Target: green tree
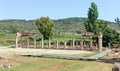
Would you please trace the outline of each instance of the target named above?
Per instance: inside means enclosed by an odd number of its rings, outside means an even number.
[[[48,18],[50,17],[40,17],[42,18],[38,18],[36,21],[36,25],[38,28],[38,29],[42,35],[43,35],[44,39],[48,39],[53,37],[54,33],[54,22],[53,21]]]
[[[16,26],[15,28],[15,25],[10,25],[8,30],[12,31],[11,32],[11,33],[15,33],[19,32],[19,30]]]
[[[84,25],[86,29],[87,32],[91,32],[97,35],[98,34],[100,33],[98,32],[102,32],[103,34],[103,30],[104,32],[107,26],[107,22],[103,20],[97,20],[98,16],[98,14],[97,5],[93,2],[92,1],[91,6],[88,11],[88,19],[85,23]],[[93,38],[96,39],[96,43],[98,43],[98,38],[97,37]],[[106,39],[102,41],[107,41],[107,39]]]
[[[116,43],[120,41],[120,34],[115,30],[109,27],[107,27],[103,33],[103,46],[108,46],[108,43],[111,43],[112,46],[115,42]]]
[[[97,20],[97,22],[96,22],[98,27],[97,28],[98,31],[104,32],[107,26],[107,22],[103,20]]]
[[[97,6],[93,1],[91,4],[91,6],[88,11],[88,19],[86,23],[85,22],[85,27],[87,32],[92,32],[96,34],[97,34],[98,28],[97,24],[96,23],[98,17],[98,13]]]
[[[120,21],[118,17],[115,19],[115,21],[120,27]]]

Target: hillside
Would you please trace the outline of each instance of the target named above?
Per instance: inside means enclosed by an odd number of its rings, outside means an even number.
[[[37,31],[37,26],[36,28],[35,21],[33,20],[28,20],[30,21],[24,20],[1,20],[0,23],[0,30],[6,32],[11,33],[11,32],[15,33],[13,32],[26,31],[31,31],[32,32]]]
[[[29,31],[34,33],[38,33],[39,32],[35,24],[35,20],[19,20],[13,19],[15,20],[1,20],[0,23],[0,31],[3,31],[9,33],[13,33],[21,31]],[[73,18],[68,18],[64,19],[52,20],[55,22],[55,26],[56,32],[60,33],[61,32],[74,33],[78,33],[85,32],[84,23],[87,19],[85,18],[75,17],[71,17]],[[119,30],[120,28],[117,23],[116,25],[114,22],[109,22],[108,20],[108,26],[109,26],[117,30]]]

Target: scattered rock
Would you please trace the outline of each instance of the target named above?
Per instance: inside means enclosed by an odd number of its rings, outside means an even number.
[[[0,68],[4,69],[8,69],[7,68],[9,69],[12,68],[12,65],[0,65]]]

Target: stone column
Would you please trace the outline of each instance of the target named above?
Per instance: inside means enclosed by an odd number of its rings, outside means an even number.
[[[92,50],[93,45],[92,47],[93,44],[92,43],[93,41],[91,36],[90,39],[90,47]]]
[[[102,51],[103,47],[102,46],[102,34],[103,33],[99,32],[98,39],[98,50],[101,51]]]
[[[108,47],[110,50],[111,46],[110,43],[108,43]]]
[[[56,48],[58,49],[59,48],[58,45],[58,41],[56,41]]]
[[[74,49],[75,45],[75,40],[73,38],[72,43],[72,49]]]
[[[23,45],[22,41],[22,37],[20,37],[20,45],[21,49]]]
[[[29,48],[29,35],[27,38],[27,48]]]
[[[76,40],[76,46],[78,50],[78,42]]]
[[[49,37],[48,46],[49,50],[51,47],[51,42]]]
[[[72,38],[70,41],[70,48],[73,48],[72,42],[73,44]]]
[[[112,71],[120,71],[120,64],[119,63],[115,63],[112,69]]]
[[[34,48],[36,48],[36,35],[34,35]]]
[[[44,46],[43,38],[42,36],[41,43],[41,48],[45,47]]]
[[[18,48],[18,37],[16,35],[16,48]]]
[[[64,41],[64,49],[67,49],[66,45],[66,41]]]
[[[80,43],[80,47],[83,51],[83,40],[81,39]]]
[[[96,44],[96,48],[94,49],[98,50],[98,47],[97,49],[98,45],[99,44]]]

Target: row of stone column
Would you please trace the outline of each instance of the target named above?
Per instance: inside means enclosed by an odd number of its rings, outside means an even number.
[[[55,42],[54,47],[56,47],[56,49],[60,49],[58,48],[62,46],[60,46],[58,41],[56,41],[56,44]],[[65,40],[64,43],[63,48],[66,49],[67,49],[67,42]],[[74,42],[75,43],[74,41],[73,41],[71,46],[70,46],[73,50],[75,46]],[[51,48],[51,44],[52,43],[48,42],[48,48]]]
[[[44,46],[43,37],[42,40],[40,42],[40,48],[44,48]],[[59,49],[59,42],[57,40],[56,43],[54,45],[55,48]],[[48,47],[50,50],[51,46],[51,41],[49,39],[48,43]],[[34,37],[34,48],[36,48],[37,44],[36,43],[36,39]],[[72,43],[71,47],[74,48],[75,46],[75,41],[72,41]],[[67,44],[65,40],[64,45],[64,49],[66,49],[67,48]],[[28,42],[28,44],[29,44],[29,43]],[[29,47],[29,46],[28,45],[28,47]]]
[[[45,47],[44,46],[43,38],[41,38],[40,45],[41,48]],[[34,48],[37,48],[36,36],[34,36]],[[29,44],[29,43],[28,42],[28,44]],[[29,46],[28,47],[29,49]]]
[[[73,50],[75,47],[75,40],[72,40],[70,44],[70,46]],[[59,41],[56,41],[56,43],[54,45],[55,48],[59,49],[60,46]],[[40,43],[40,48],[44,48],[44,44],[43,39],[42,37]],[[36,36],[34,36],[34,48],[37,48],[37,45]],[[27,48],[31,47],[30,46],[29,36],[27,36]],[[84,47],[83,40],[80,41],[80,46],[79,46],[82,50]],[[51,41],[49,39],[48,43],[48,47],[50,50],[51,46]],[[67,43],[68,42],[64,41],[64,49],[67,49]],[[16,41],[17,48],[18,46],[18,38],[16,38],[17,43]],[[20,38],[21,40],[20,47],[22,47],[22,38]]]
[[[83,50],[84,48],[83,40],[81,39],[79,48]],[[59,45],[59,42],[57,40],[56,43],[54,44],[54,48],[59,49],[60,45]],[[43,42],[43,38],[42,37],[40,42],[40,48],[44,48],[44,42]],[[72,40],[70,45],[72,45],[70,46],[73,49],[75,48],[75,40]],[[37,48],[37,41],[36,41],[36,36],[34,36],[34,48]],[[98,44],[98,48],[99,50],[101,49],[99,47],[103,47],[101,46],[102,45],[102,42],[101,41],[102,39],[99,39],[99,41],[98,42],[101,44]],[[29,48],[30,47],[30,44],[29,44],[30,42],[29,42],[29,36],[27,36],[27,48]],[[92,38],[90,38],[90,47],[92,49],[93,46],[92,46],[93,41]],[[66,41],[64,41],[64,46],[63,45],[64,49],[67,49],[67,42]],[[48,41],[48,47],[50,49],[51,48],[51,41],[50,40]],[[16,44],[18,48],[18,38],[16,38]],[[21,44],[22,45],[22,44]],[[21,47],[22,47],[22,46]]]
[[[73,39],[70,45],[72,46],[70,46],[73,50],[75,46],[75,41]],[[43,39],[42,37],[40,43],[40,48],[44,48],[44,44]],[[59,46],[59,41],[56,41],[56,43],[54,45],[55,48],[59,49],[60,45]],[[35,35],[34,38],[34,48],[37,48],[37,43]],[[29,36],[28,38],[27,36],[27,48],[31,47],[30,46]],[[51,41],[49,39],[48,43],[48,47],[50,50],[51,46]],[[68,42],[64,41],[64,49],[67,49],[67,43]],[[81,41],[80,44],[80,48],[83,49],[83,41]],[[22,47],[22,43],[21,41],[21,46],[19,47]],[[18,47],[18,44],[17,45]]]
[[[19,45],[18,43],[20,43],[20,48],[21,46],[22,48],[23,43],[22,42],[22,37],[16,37],[16,49],[17,47],[18,49]],[[26,36],[27,42],[26,46],[27,45],[26,47],[29,48],[30,46],[29,36]],[[37,48],[37,44],[36,37],[34,34],[34,48]],[[43,43],[44,45],[43,41],[43,38],[41,38],[40,45],[41,48],[43,48]],[[21,41],[19,42],[17,41]]]

